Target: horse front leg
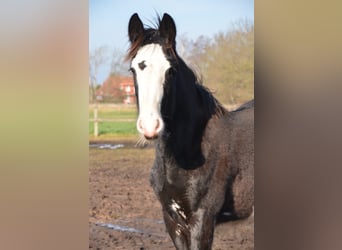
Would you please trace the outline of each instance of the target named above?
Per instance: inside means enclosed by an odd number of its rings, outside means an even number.
[[[214,229],[215,225],[215,216],[210,214],[209,212],[204,209],[198,209],[193,215],[191,224],[190,233],[190,242],[191,246],[190,249],[195,250],[207,250],[211,249],[213,240]]]
[[[177,250],[189,250],[193,248],[190,248],[190,233],[186,225],[177,221],[171,214],[164,210],[163,213],[164,217],[164,221],[168,232]]]
[[[212,246],[213,237],[215,224],[215,216],[210,214],[209,212],[204,209],[199,209],[192,214],[191,218],[186,222],[180,217],[174,214],[164,210],[163,212],[165,224],[169,234],[177,250],[210,250]]]

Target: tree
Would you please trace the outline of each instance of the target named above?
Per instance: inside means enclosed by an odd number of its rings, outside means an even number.
[[[97,79],[98,72],[100,67],[107,63],[109,58],[108,55],[108,47],[106,46],[102,46],[93,50],[89,55],[89,71],[90,77],[89,75],[90,87],[90,102],[92,103],[97,100],[96,99],[96,89],[95,89],[98,84]]]
[[[116,49],[115,48],[112,54],[111,71],[111,75],[122,76],[126,76],[130,75],[129,72],[129,64],[126,60],[125,62],[125,56],[120,50]]]
[[[234,24],[231,30],[224,33],[222,32],[216,35],[212,44],[206,49],[206,67],[203,67],[204,71],[203,73],[208,81],[208,86],[217,89],[216,95],[223,103],[232,104],[239,104],[253,98],[254,94],[254,24],[247,20],[240,20]]]
[[[210,46],[211,40],[210,38],[202,35],[200,36],[195,40],[191,40],[187,38],[183,33],[178,39],[178,47],[177,49],[180,55],[189,65],[192,69],[196,71],[199,76],[201,76],[203,71],[206,66],[205,60],[206,60],[205,56],[207,48]]]

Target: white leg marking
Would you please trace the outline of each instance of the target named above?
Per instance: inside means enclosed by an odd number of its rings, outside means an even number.
[[[180,205],[176,203],[175,200],[172,199],[172,201],[171,206],[170,204],[172,210],[178,214],[179,214],[185,221],[187,217],[186,216],[183,209],[179,206]]]

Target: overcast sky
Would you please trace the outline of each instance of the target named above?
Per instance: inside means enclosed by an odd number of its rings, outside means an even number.
[[[96,48],[102,46],[107,46],[110,51],[117,50],[125,52],[129,46],[127,33],[129,17],[137,11],[144,24],[151,24],[155,23],[157,13],[161,15],[166,12],[172,16],[176,23],[177,29],[177,33],[185,35],[189,38],[194,39],[201,35],[203,35],[211,37],[219,32],[228,30],[235,21],[245,18],[254,21],[254,0],[212,0],[208,1],[194,0],[170,1],[150,0],[128,0],[124,1],[106,0],[89,0],[89,50],[92,51]],[[98,76],[98,82],[101,83],[106,79],[109,73],[110,63],[102,67]]]

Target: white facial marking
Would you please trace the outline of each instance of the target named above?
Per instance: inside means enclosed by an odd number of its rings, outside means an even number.
[[[139,111],[139,115],[137,123],[137,127],[138,131],[148,137],[154,137],[162,130],[164,125],[162,120],[160,111],[163,94],[163,86],[165,79],[165,73],[171,66],[164,54],[162,48],[159,44],[148,44],[139,49],[135,57],[132,61],[131,66],[134,70],[136,75],[136,80],[138,87]]]

